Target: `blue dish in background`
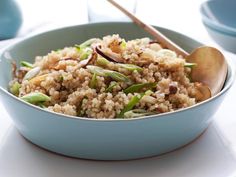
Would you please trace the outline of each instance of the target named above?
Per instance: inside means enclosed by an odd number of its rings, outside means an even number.
[[[202,19],[203,23],[207,30],[210,36],[221,46],[225,49],[234,53],[236,53],[236,25],[235,21],[236,17],[236,11],[235,9],[236,5],[236,1],[234,0],[229,0],[225,1],[221,0],[223,1],[207,1],[203,3],[202,4],[200,10],[202,17]]]
[[[234,80],[234,74],[233,65],[228,62],[228,74],[224,87],[221,92],[209,99],[193,106],[173,112],[150,116],[130,119],[90,119],[86,118],[69,116],[51,112],[27,103],[21,100],[8,92],[8,84],[11,79],[11,62],[14,58],[18,64],[22,58],[26,59],[30,62],[33,62],[33,58],[38,55],[44,55],[53,50],[80,43],[90,38],[98,37],[102,37],[109,34],[118,34],[127,39],[132,39],[146,37],[152,37],[132,23],[112,22],[114,23],[99,23],[82,25],[54,30],[31,37],[21,41],[5,49],[0,55],[0,96],[3,104],[13,121],[15,126],[24,137],[36,145],[57,153],[80,158],[102,160],[121,160],[134,159],[148,157],[157,155],[172,151],[189,143],[202,134],[209,125],[229,89],[232,85]],[[189,52],[202,45],[202,44],[184,35],[167,29],[156,27],[160,31]]]
[[[15,0],[0,0],[0,40],[3,40],[12,38],[16,36],[21,26],[22,22],[22,15],[19,7]]]

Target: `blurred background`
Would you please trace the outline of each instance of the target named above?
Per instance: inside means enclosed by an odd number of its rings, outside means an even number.
[[[49,0],[32,1],[26,0],[0,0],[3,1],[14,1],[18,4],[22,14],[23,21],[20,30],[16,37],[21,37],[26,36],[30,34],[44,31],[65,26],[75,25],[80,24],[89,23],[88,11],[92,11],[96,10],[104,13],[104,10],[107,14],[108,18],[107,20],[113,20],[110,18],[114,13],[114,9],[106,8],[101,8],[101,4],[104,3],[104,0],[88,0],[88,2],[85,0]],[[183,33],[190,36],[203,42],[209,42],[207,33],[203,26],[201,22],[201,16],[199,10],[200,4],[205,0],[177,0],[179,1],[167,0],[163,1],[159,0],[136,0],[135,13],[138,17],[150,24],[169,28]],[[129,2],[134,0],[125,0],[129,7]],[[92,15],[96,15],[97,11]]]

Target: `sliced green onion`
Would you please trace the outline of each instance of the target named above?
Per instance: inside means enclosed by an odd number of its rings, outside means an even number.
[[[189,82],[193,82],[193,80],[190,74],[188,74],[187,77],[189,80]]]
[[[126,41],[123,39],[122,40],[122,41],[120,45],[122,49],[125,49],[127,45]]]
[[[135,71],[135,70],[139,72],[140,72],[144,70],[140,67],[136,65],[130,64],[119,64],[121,63],[117,64],[117,65],[130,71]]]
[[[106,59],[103,57],[98,57],[96,62],[97,62],[98,65],[105,66],[109,64],[110,62]]]
[[[98,57],[97,62],[98,65],[105,66],[109,64],[109,63],[113,63],[113,64],[128,70],[131,71],[133,71],[138,70],[136,71],[141,72],[143,69],[140,67],[136,65],[131,64],[127,64],[115,63],[109,61],[103,57]]]
[[[85,115],[85,110],[82,110],[82,105],[84,101],[88,99],[86,95],[81,101],[78,106],[77,108],[78,112],[77,111],[77,116],[81,117]]]
[[[187,67],[192,68],[196,66],[198,64],[194,63],[191,63],[185,62],[184,67]]]
[[[147,90],[145,93],[146,96],[149,96],[154,93],[152,90]]]
[[[78,53],[79,51],[80,53],[81,49],[80,45],[76,44],[75,45],[74,47],[77,49]]]
[[[29,80],[36,76],[36,74],[37,76],[41,69],[40,67],[36,67],[34,68],[33,68],[26,73],[23,79],[24,80]]]
[[[58,53],[63,50],[61,49],[56,49],[55,52]]]
[[[90,48],[84,48],[86,49],[82,49],[80,53],[80,60],[85,60],[86,59],[92,54],[93,50]]]
[[[19,90],[21,86],[21,83],[20,85],[17,81],[13,83],[10,88],[10,92],[15,95],[18,96],[19,94]]]
[[[124,113],[124,118],[132,118],[145,116],[157,114],[157,112],[153,112],[147,111],[143,109],[134,109],[129,111],[128,111]]]
[[[96,38],[91,38],[93,39],[90,39],[79,45],[76,44],[75,47],[80,54],[80,60],[84,60],[86,59],[92,54],[93,50],[90,48],[91,44],[97,40]]]
[[[106,88],[105,92],[112,92],[113,89],[118,83],[114,81],[110,82],[110,83],[108,87],[109,88]]]
[[[140,101],[145,94],[143,93],[138,95],[133,96],[126,106],[124,108],[117,116],[117,118],[124,118],[124,114],[128,111],[132,110],[135,105]]]
[[[123,92],[127,94],[130,93],[138,92],[142,90],[141,89],[145,88],[150,89],[156,87],[157,83],[139,83],[141,84],[136,84],[132,85],[124,90]]]
[[[97,75],[98,74],[94,73],[91,80],[89,84],[89,87],[94,89],[95,87],[96,89],[97,79]]]
[[[117,81],[120,81],[130,83],[131,82],[129,78],[126,76],[118,72],[109,70],[106,70],[106,75]]]
[[[46,108],[46,105],[45,107],[44,102],[40,102],[36,104],[38,106],[42,108]]]
[[[30,63],[26,61],[20,61],[20,65],[28,68],[33,68],[33,64]]]
[[[50,101],[51,99],[50,97],[40,92],[34,92],[27,94],[21,97],[21,99],[29,103],[34,104],[42,103],[43,102]]]
[[[79,45],[77,44],[74,46],[76,47],[79,52],[81,50],[79,49],[90,47],[92,44],[93,43],[99,39],[96,38],[92,38],[88,40]]]
[[[63,75],[60,75],[59,77],[59,81],[62,82],[64,81],[64,79]]]
[[[104,69],[100,67],[91,65],[88,65],[87,68],[91,73],[95,73],[99,76],[108,76],[117,81],[119,81],[131,83],[131,80],[126,76],[118,72],[110,70]]]
[[[91,65],[87,65],[86,67],[90,72],[94,74],[94,73],[98,75],[99,76],[107,76],[105,70],[102,68],[97,66]]]

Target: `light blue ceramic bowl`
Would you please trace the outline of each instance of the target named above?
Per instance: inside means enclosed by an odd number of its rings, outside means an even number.
[[[0,0],[0,40],[2,40],[12,38],[16,36],[19,30],[22,23],[22,15],[19,7],[15,0]]]
[[[15,59],[18,63],[22,59],[27,59],[32,62],[35,55],[43,55],[51,50],[73,45],[93,37],[101,37],[108,34],[119,33],[123,38],[131,39],[145,37],[149,36],[142,29],[131,23],[97,23],[71,27],[55,30],[31,37],[9,47],[0,53],[0,93],[1,99],[6,109],[20,133],[27,139],[36,145],[57,153],[80,158],[102,160],[121,160],[134,159],[153,156],[172,151],[185,145],[192,141],[204,131],[212,120],[214,114],[218,109],[226,93],[233,83],[234,73],[230,64],[227,79],[223,90],[217,95],[208,100],[194,106],[174,112],[140,118],[130,119],[99,120],[68,116],[50,112],[24,102],[11,94],[7,91],[9,79],[11,81],[11,60]],[[162,32],[188,51],[190,51],[202,44],[194,40],[176,32],[162,28],[157,28]]]
[[[233,52],[231,53],[236,53],[236,33],[235,35],[229,34],[224,32],[211,27],[211,26],[207,25],[209,24],[204,23],[206,29],[208,33],[214,41],[218,44],[223,48],[228,51]]]
[[[202,20],[208,32],[213,39],[221,46],[225,49],[234,53],[236,53],[236,22],[235,24],[236,12],[235,8],[236,6],[236,1],[234,0],[229,0],[225,1],[221,0],[222,1],[207,1],[201,4],[200,13],[201,11]]]

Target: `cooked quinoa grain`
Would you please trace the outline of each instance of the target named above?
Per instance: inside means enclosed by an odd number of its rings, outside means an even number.
[[[101,39],[91,39],[79,45],[58,50],[52,51],[44,56],[37,56],[34,63],[32,65],[25,62],[21,62],[25,65],[14,71],[14,79],[9,83],[11,92],[18,97],[23,98],[33,93],[35,97],[34,104],[48,110],[68,115],[99,119],[131,118],[174,111],[183,108],[191,106],[199,102],[198,96],[199,92],[198,88],[200,83],[194,83],[190,81],[189,76],[192,67],[186,67],[186,61],[172,51],[162,48],[161,45],[147,38],[126,41],[118,35],[105,36]],[[37,100],[42,94],[46,99]]]

